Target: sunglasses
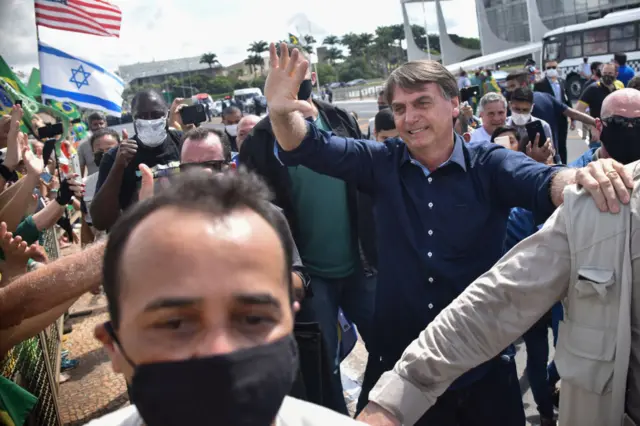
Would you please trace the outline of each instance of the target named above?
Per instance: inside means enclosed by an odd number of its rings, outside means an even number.
[[[226,168],[227,162],[223,160],[213,160],[197,163],[184,163],[180,165],[180,171],[183,172],[190,170],[201,169],[209,169],[216,172],[221,172]]]
[[[607,125],[614,125],[624,127],[640,127],[640,117],[631,117],[633,118],[618,116],[613,116],[605,118],[601,121]]]
[[[549,66],[545,68],[548,69],[546,70],[553,69],[553,70],[557,69],[557,66]]]

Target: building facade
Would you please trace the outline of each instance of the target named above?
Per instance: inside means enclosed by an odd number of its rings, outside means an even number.
[[[561,27],[585,22],[602,17],[608,13],[628,9],[640,7],[640,0],[476,0],[476,9],[483,55],[528,43],[542,40],[544,32]]]

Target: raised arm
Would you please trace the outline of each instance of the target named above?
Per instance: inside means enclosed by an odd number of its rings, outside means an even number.
[[[467,371],[494,357],[523,334],[567,292],[570,272],[570,254],[563,207],[549,219],[542,230],[517,245],[486,273],[473,283],[445,309],[432,322],[406,350],[392,371],[384,373],[369,395],[371,402],[358,419],[367,423],[381,425],[413,425],[436,401],[455,379]]]

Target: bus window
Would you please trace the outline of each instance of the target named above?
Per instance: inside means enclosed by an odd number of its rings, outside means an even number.
[[[561,47],[561,41],[559,37],[552,37],[544,41],[544,57],[545,61],[558,60]]]
[[[626,52],[636,50],[635,25],[633,23],[611,27],[609,37],[610,41],[609,50],[611,53],[620,52]]]
[[[602,28],[584,32],[584,56],[590,56],[608,53],[608,29]]]
[[[574,58],[578,58],[582,57],[582,41],[580,33],[576,33],[572,34],[567,34],[565,37],[565,58],[567,59]]]

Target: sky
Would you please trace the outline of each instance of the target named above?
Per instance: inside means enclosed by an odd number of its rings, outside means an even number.
[[[120,38],[106,38],[44,28],[40,28],[40,38],[44,42],[72,54],[94,61],[108,69],[116,70],[119,65],[196,56],[209,52],[215,53],[222,64],[226,66],[242,61],[248,56],[247,49],[252,41],[275,41],[286,38],[289,31],[310,32],[321,42],[324,37],[331,34],[340,36],[346,33],[374,32],[377,26],[403,23],[399,0],[300,0],[296,2],[283,0],[109,0],[121,8],[123,16]],[[15,69],[29,74],[32,67],[37,67],[37,51],[33,0],[0,0],[0,28],[2,32],[0,39],[0,55]],[[478,37],[474,0],[449,0],[442,3],[449,33],[470,37]],[[422,3],[408,4],[409,19],[412,23],[424,26],[426,15],[429,33],[437,33],[437,20],[434,3],[426,3],[424,15]]]

